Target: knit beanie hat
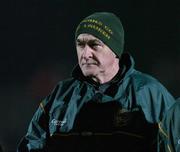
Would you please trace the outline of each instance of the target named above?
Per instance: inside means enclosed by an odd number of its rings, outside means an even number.
[[[124,32],[122,24],[120,20],[115,14],[107,12],[96,12],[82,20],[78,26],[75,33],[75,41],[77,38],[79,34],[86,33],[91,34],[99,39],[109,47],[116,55],[120,57],[121,53],[122,54],[124,46]]]

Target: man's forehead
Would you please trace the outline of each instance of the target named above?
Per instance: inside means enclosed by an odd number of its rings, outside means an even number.
[[[91,41],[95,41],[103,43],[102,42],[102,41],[96,37],[90,34],[89,34],[83,33],[85,34],[81,34],[77,37],[77,41],[86,41],[84,42]]]

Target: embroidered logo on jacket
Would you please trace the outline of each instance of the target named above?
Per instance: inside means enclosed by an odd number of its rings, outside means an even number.
[[[178,139],[178,144],[180,144],[180,139]]]
[[[67,122],[66,117],[64,120],[60,121],[61,120],[52,119],[51,123],[56,126],[62,126]]]

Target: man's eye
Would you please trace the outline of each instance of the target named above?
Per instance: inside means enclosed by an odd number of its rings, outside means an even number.
[[[77,46],[82,47],[84,47],[85,44],[80,42],[77,42]]]
[[[90,44],[90,47],[94,48],[98,48],[96,47],[101,46],[97,43],[94,43]]]

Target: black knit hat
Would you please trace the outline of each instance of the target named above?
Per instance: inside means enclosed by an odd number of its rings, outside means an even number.
[[[83,33],[87,33],[91,34],[104,42],[115,54],[119,56],[122,54],[124,46],[124,32],[123,27],[120,20],[115,14],[107,12],[96,12],[82,20],[78,26],[76,30],[75,37],[76,40],[78,36],[78,35]]]

